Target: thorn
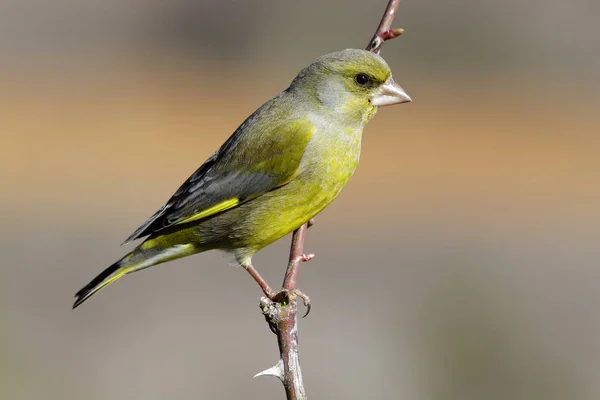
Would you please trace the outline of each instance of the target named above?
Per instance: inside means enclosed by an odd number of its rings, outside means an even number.
[[[311,218],[307,223],[307,228],[308,228],[312,227],[315,223],[315,219],[313,218]]]
[[[255,378],[263,376],[273,376],[279,378],[283,383],[284,379],[283,363],[282,359],[280,359],[275,366],[272,367],[256,374],[254,377]]]

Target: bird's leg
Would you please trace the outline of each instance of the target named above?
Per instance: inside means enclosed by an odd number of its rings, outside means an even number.
[[[302,299],[305,304],[310,312],[310,300],[308,296],[297,290],[290,291],[285,289],[278,293],[271,289],[269,285],[266,281],[251,264],[241,265],[252,277],[258,284],[267,298],[268,298],[272,301],[277,302],[284,300],[284,299],[288,293],[292,292]],[[314,254],[303,254],[294,261],[300,263],[312,260],[314,258]]]
[[[271,289],[267,282],[266,282],[258,272],[251,264],[243,265],[242,266],[253,278],[258,284],[261,288],[266,297],[272,300],[277,293]]]

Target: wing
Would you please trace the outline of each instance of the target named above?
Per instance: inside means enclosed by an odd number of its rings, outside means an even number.
[[[237,206],[258,197],[262,194],[284,185],[292,180],[300,171],[302,157],[315,129],[309,121],[277,123],[272,129],[265,127],[266,123],[252,121],[253,115],[237,130],[219,150],[215,153],[180,187],[166,204],[126,239],[125,243],[175,225],[198,221]]]

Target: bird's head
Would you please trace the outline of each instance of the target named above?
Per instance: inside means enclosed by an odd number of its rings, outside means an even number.
[[[347,49],[319,57],[311,64],[300,72],[289,89],[310,96],[310,100],[314,102],[332,114],[336,116],[364,124],[373,117],[379,106],[397,104],[412,101],[405,91],[393,80],[389,66],[379,55],[363,50]]]

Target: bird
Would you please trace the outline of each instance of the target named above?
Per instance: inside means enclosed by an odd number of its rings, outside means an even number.
[[[252,268],[252,256],[263,248],[295,230],[318,214],[334,200],[353,174],[359,162],[363,127],[373,118],[379,107],[413,101],[394,80],[390,68],[381,56],[365,50],[348,49],[321,56],[300,71],[287,88],[266,102],[245,120],[213,155],[207,159],[178,189],[161,208],[127,238],[123,244],[139,239],[146,239],[122,258],[107,268],[75,294],[74,309],[91,296],[123,276],[165,262],[214,249],[233,253],[238,264],[247,269]]]

